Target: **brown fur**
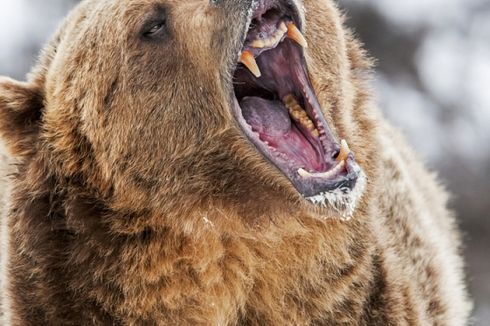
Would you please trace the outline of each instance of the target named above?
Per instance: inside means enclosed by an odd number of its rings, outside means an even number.
[[[310,74],[327,119],[337,136],[348,140],[368,178],[367,189],[350,221],[341,221],[334,211],[318,208],[303,199],[284,176],[265,160],[242,135],[229,109],[230,73],[240,47],[250,1],[218,1],[213,5],[207,0],[87,0],[74,10],[43,53],[41,60],[25,84],[8,79],[0,79],[0,133],[16,160],[7,214],[2,223],[7,233],[8,253],[2,256],[4,268],[3,310],[6,324],[18,325],[159,324],[259,325],[353,325],[464,325],[470,308],[466,295],[459,252],[459,239],[452,216],[446,209],[446,194],[371,104],[366,82],[371,66],[360,46],[342,24],[338,10],[330,1],[304,0],[305,34],[311,46],[306,53]],[[161,44],[143,43],[138,37],[138,23],[159,2],[170,12],[168,37]]]

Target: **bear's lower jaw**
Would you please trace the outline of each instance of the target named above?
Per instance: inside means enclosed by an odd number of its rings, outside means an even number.
[[[233,79],[234,95],[233,104],[234,114],[243,132],[265,158],[280,170],[290,181],[304,198],[317,205],[332,207],[349,216],[364,189],[365,178],[346,142],[337,142],[324,117],[318,100],[309,78],[304,52],[307,43],[298,26],[301,26],[296,9],[291,7],[289,3],[275,1],[271,7],[266,10],[262,8],[253,14],[252,20]]]

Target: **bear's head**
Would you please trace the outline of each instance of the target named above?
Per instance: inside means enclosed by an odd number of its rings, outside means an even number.
[[[146,214],[184,221],[194,211],[213,207],[227,209],[230,214],[254,223],[266,217],[305,215],[317,218],[351,215],[355,207],[362,204],[366,173],[371,178],[374,165],[372,118],[363,84],[369,65],[361,49],[342,25],[338,11],[330,0],[85,0],[74,10],[45,49],[39,62],[25,83],[5,78],[0,79],[0,133],[17,159],[24,178],[32,177],[28,169],[43,166],[39,170],[51,176],[57,189],[69,188],[68,193],[81,192],[98,200],[108,209],[128,212],[132,217]]]

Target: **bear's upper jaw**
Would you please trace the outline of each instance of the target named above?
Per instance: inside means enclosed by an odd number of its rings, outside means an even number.
[[[308,43],[300,30],[301,22],[296,8],[288,2],[270,0],[270,5],[267,9],[267,1],[262,2],[253,15],[240,58],[240,62],[234,74],[235,108],[235,115],[243,131],[264,156],[285,174],[301,194],[313,202],[326,204],[330,195],[337,193],[346,197],[356,188],[361,172],[348,146],[346,141],[337,142],[327,124],[309,78],[306,62],[303,52]]]

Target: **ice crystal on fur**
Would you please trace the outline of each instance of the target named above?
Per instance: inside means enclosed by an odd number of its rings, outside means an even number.
[[[339,188],[334,190],[321,193],[315,196],[307,197],[308,200],[314,204],[332,208],[340,214],[341,219],[346,221],[351,219],[356,207],[364,192],[366,184],[366,175],[361,171],[356,186],[351,190],[345,187]]]

